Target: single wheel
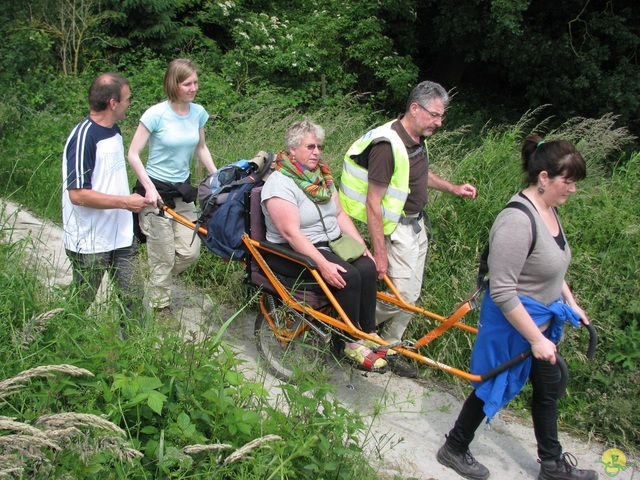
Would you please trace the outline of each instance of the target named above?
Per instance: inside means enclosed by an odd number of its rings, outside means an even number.
[[[256,319],[254,331],[258,351],[266,361],[267,370],[280,380],[293,383],[321,370],[325,352],[329,349],[329,337],[320,334],[309,326],[302,318],[302,314],[282,304],[279,300],[268,294],[263,294],[260,299],[260,312]]]

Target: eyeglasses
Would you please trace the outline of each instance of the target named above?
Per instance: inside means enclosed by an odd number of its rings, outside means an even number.
[[[439,119],[443,122],[445,118],[445,114],[443,112],[442,114],[433,112],[427,109],[427,108],[416,102],[417,105],[425,111],[434,119]]]
[[[324,145],[320,144],[309,144],[302,146],[302,147],[311,152],[315,150],[316,148],[321,152],[323,151],[324,147]]]

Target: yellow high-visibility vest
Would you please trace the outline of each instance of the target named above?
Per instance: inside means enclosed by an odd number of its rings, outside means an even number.
[[[382,200],[383,232],[387,235],[393,232],[402,216],[405,203],[409,193],[409,174],[410,166],[408,153],[406,147],[397,132],[391,129],[394,120],[369,131],[352,144],[344,158],[339,193],[342,206],[348,215],[363,222],[367,222],[366,205],[366,197],[368,189],[368,171],[353,160],[359,155],[372,143],[382,140],[388,141],[391,145],[394,158],[394,170],[388,187]]]

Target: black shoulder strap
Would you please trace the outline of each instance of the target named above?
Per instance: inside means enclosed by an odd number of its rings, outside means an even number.
[[[527,255],[527,259],[531,255],[535,247],[537,238],[537,229],[535,219],[530,209],[525,205],[519,202],[509,202],[504,208],[515,208],[525,213],[528,217],[531,225],[532,241]]]
[[[531,225],[532,241],[529,250],[527,254],[527,258],[531,255],[535,247],[537,238],[537,229],[535,219],[530,209],[522,203],[513,201],[507,204],[504,208],[514,208],[523,212],[528,216]],[[488,269],[489,242],[487,243],[482,252],[480,258],[477,281],[478,288],[486,286]],[[522,197],[530,202],[530,200],[524,196]]]

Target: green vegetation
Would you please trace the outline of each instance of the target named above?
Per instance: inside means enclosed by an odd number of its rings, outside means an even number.
[[[238,94],[257,95],[277,88],[290,106],[305,108],[320,102],[331,106],[335,99],[355,91],[374,108],[397,112],[417,79],[430,78],[457,92],[458,102],[465,104],[468,112],[465,122],[481,126],[492,119],[514,123],[525,110],[551,103],[550,116],[556,126],[575,116],[599,117],[613,111],[634,134],[639,135],[640,69],[636,56],[640,40],[640,17],[628,1],[493,0],[472,3],[465,0],[397,0],[390,2],[315,0],[179,0],[32,0],[13,4],[0,13],[0,84],[12,87],[0,93],[0,99],[15,96],[26,105],[48,108],[52,103],[66,102],[65,98],[48,99],[37,90],[53,75],[80,76],[87,70],[110,68],[126,69],[126,63],[145,69],[145,59],[161,59],[163,64],[183,51],[220,76],[219,94],[234,102]]]
[[[588,177],[560,212],[574,254],[568,281],[596,325],[601,340],[594,361],[585,361],[586,332],[569,330],[561,348],[572,373],[568,395],[561,401],[562,428],[605,440],[610,445],[636,452],[640,447],[640,414],[635,407],[640,386],[639,215],[640,154],[629,131],[638,134],[638,65],[632,61],[638,46],[638,19],[625,6],[578,2],[462,1],[331,2],[292,2],[182,0],[99,1],[91,0],[34,1],[17,4],[0,12],[0,85],[0,196],[26,205],[39,215],[60,223],[61,154],[68,132],[87,113],[86,92],[92,77],[106,70],[120,71],[131,80],[133,102],[121,127],[127,145],[143,110],[162,99],[162,77],[169,59],[182,55],[192,57],[200,68],[198,101],[213,115],[205,130],[217,166],[282,146],[285,129],[293,119],[307,116],[326,127],[326,158],[339,178],[342,156],[355,137],[401,110],[407,93],[419,78],[437,79],[456,91],[444,128],[429,141],[433,170],[454,182],[474,182],[480,195],[471,202],[433,192],[428,209],[434,233],[420,306],[445,315],[474,288],[478,254],[485,243],[492,220],[512,194],[520,188],[519,153],[521,139],[531,132],[575,142],[589,162]],[[230,349],[218,335],[206,340],[180,339],[168,325],[140,330],[124,345],[115,336],[114,306],[87,316],[65,304],[63,290],[46,291],[23,259],[33,260],[20,242],[8,242],[11,233],[6,224],[0,224],[5,239],[0,247],[0,382],[39,365],[72,364],[94,375],[33,377],[24,388],[0,399],[0,414],[31,426],[44,415],[69,411],[106,416],[125,436],[81,422],[64,450],[48,450],[24,471],[63,475],[132,478],[209,476],[219,478],[375,478],[362,456],[362,419],[333,402],[321,381],[284,389],[279,404],[270,404],[260,384],[244,378]],[[248,301],[239,264],[225,263],[207,252],[186,276],[219,304],[238,310]],[[451,331],[428,347],[426,355],[462,369],[467,365],[473,338]],[[247,458],[224,463],[238,449],[267,437]],[[214,452],[186,453],[185,446],[230,444]],[[423,372],[461,384],[456,379],[432,369]],[[417,337],[425,326],[414,322],[409,333]],[[527,408],[528,390],[513,405]],[[217,318],[217,327],[223,328],[227,318]],[[91,449],[102,442],[114,448]]]
[[[357,413],[348,411],[329,395],[331,388],[311,378],[296,386],[282,385],[280,396],[269,395],[260,379],[251,382],[241,373],[241,362],[220,338],[235,315],[224,321],[216,314],[209,330],[183,338],[176,326],[156,322],[143,328],[132,326],[128,341],[118,340],[119,308],[110,302],[88,313],[78,312],[64,300],[63,290],[46,291],[33,269],[39,260],[29,255],[29,241],[5,243],[11,224],[3,223],[3,242],[0,246],[0,365],[0,429],[4,453],[0,453],[1,476],[39,478],[216,478],[235,479],[278,478],[331,479],[376,478],[361,450],[369,435]]]

